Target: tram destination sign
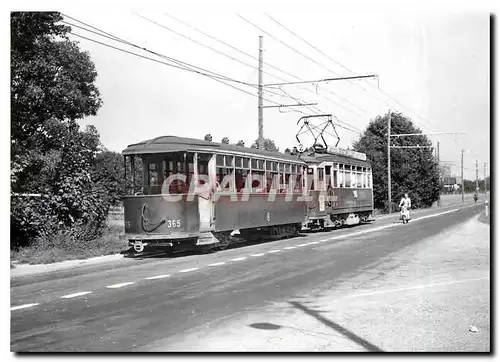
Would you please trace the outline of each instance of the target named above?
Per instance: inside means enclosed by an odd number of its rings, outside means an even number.
[[[366,154],[358,152],[337,147],[330,146],[328,149],[328,153],[334,154],[337,155],[344,156],[357,159],[364,161],[366,161]]]

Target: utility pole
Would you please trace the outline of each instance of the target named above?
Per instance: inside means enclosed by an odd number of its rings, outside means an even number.
[[[262,150],[264,148],[263,145],[263,94],[262,75],[263,53],[263,36],[259,36],[259,56],[258,79],[258,148]]]
[[[461,154],[461,180],[462,198],[462,204],[464,201],[464,186],[463,169],[463,165],[464,149],[462,149]]]
[[[399,137],[419,136],[449,134],[466,134],[461,132],[445,132],[423,133],[418,133],[396,134],[390,134],[390,125],[391,115],[389,110],[388,138],[390,139],[390,137],[394,137],[401,138]],[[435,148],[432,146],[421,146],[417,144],[416,146],[390,146],[390,141],[388,139],[388,164],[389,194],[391,189],[390,180],[390,148],[403,149],[423,149]],[[439,140],[437,146],[435,150],[436,157],[438,165],[439,177],[439,191],[438,206],[440,206],[441,186],[441,170],[439,150]],[[463,189],[463,154],[464,150],[462,150],[462,191]],[[389,195],[389,201],[391,196]],[[463,194],[462,199],[463,201]]]
[[[484,181],[485,199],[485,213],[487,217],[488,215],[488,198],[487,194],[486,177],[486,172],[487,164],[485,161],[484,166]]]
[[[388,143],[387,147],[388,155],[388,193],[389,211],[389,215],[392,211],[391,196],[391,155],[390,151],[391,147],[391,112],[389,108],[388,119],[388,137],[387,141]]]
[[[476,193],[479,193],[478,180],[478,160],[476,160]]]
[[[486,180],[486,172],[487,164],[485,161],[484,166],[484,189],[485,197],[487,193]]]
[[[437,142],[437,151],[436,149],[437,154],[437,158],[439,174],[439,193],[437,203],[438,207],[442,206],[441,205],[440,200],[441,202],[442,181],[442,170],[440,162],[440,155],[439,146],[440,144],[438,140]]]

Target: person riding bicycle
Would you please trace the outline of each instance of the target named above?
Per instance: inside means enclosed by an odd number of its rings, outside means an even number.
[[[411,199],[409,197],[407,193],[405,193],[399,204],[400,209],[401,207],[402,212],[405,211],[407,216],[407,220],[410,220]]]

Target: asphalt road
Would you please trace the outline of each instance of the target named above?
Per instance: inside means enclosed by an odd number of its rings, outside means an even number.
[[[206,255],[192,255],[175,258],[155,258],[139,260],[125,259],[114,263],[16,278],[11,279],[11,351],[134,351],[169,350],[169,338],[180,339],[199,329],[208,330],[232,318],[251,313],[277,301],[290,300],[305,292],[342,285],[347,280],[361,277],[395,253],[453,228],[478,214],[483,205],[477,204],[461,208],[457,206],[413,214],[413,220],[407,225],[400,224],[394,216],[379,219],[376,223],[334,231],[313,233],[291,239],[242,247]]]

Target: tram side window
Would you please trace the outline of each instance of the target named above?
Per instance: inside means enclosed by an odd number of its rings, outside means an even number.
[[[323,167],[319,167],[317,168],[318,176],[318,190],[323,190],[325,189],[324,185],[325,186],[324,174],[325,172]]]
[[[233,190],[234,179],[233,168],[233,156],[228,155],[224,155],[218,154],[216,157],[217,184],[217,190],[229,191]]]
[[[352,187],[351,182],[351,168],[349,165],[345,165],[344,176],[344,181],[345,187]]]
[[[265,183],[264,160],[262,160],[253,158],[251,159],[252,179],[251,192],[263,192],[262,188],[263,188]]]
[[[325,168],[326,188],[327,190],[332,187],[332,183],[331,179],[332,179],[331,175],[332,171],[332,166],[325,166]]]
[[[278,174],[278,166],[277,162],[271,161],[266,161],[266,192],[270,192],[272,188],[274,190],[278,190],[280,186],[276,183],[279,183]]]
[[[335,169],[333,171],[333,187],[339,187],[338,180],[338,171],[339,170]]]
[[[245,189],[247,176],[249,171],[248,170],[240,169],[235,169],[235,182],[236,190],[237,192],[241,192]]]
[[[294,186],[293,187],[293,193],[301,193],[304,186],[305,186],[304,183],[302,175],[303,170],[301,166],[294,164],[292,164],[290,168],[290,176],[292,178],[288,180],[288,185]]]
[[[168,193],[173,194],[179,194],[188,192],[189,188],[189,183],[192,177],[193,171],[194,173],[193,155],[186,155],[186,159],[183,155],[169,154],[163,161],[163,166],[164,170],[163,175],[164,179],[168,182]],[[175,175],[183,175],[186,177],[186,181],[184,181],[180,178],[174,177],[169,180],[166,180],[170,177]],[[165,189],[161,192],[167,192]],[[186,162],[188,163],[186,169]]]
[[[235,181],[236,191],[238,192],[242,192],[246,187],[246,181],[248,176],[249,170],[249,158],[237,157],[235,159]]]
[[[339,170],[338,174],[339,180],[339,187],[345,187],[344,178],[344,174],[345,174],[344,170],[344,166],[343,164],[339,164]]]
[[[269,190],[272,184],[271,169],[271,161],[265,161],[265,192],[269,192]]]
[[[149,163],[148,166],[147,184],[148,188],[149,194],[154,194],[159,193],[158,187],[162,187],[161,186],[158,173],[158,164],[156,163]]]
[[[286,191],[287,188],[286,185],[288,183],[288,179],[285,174],[285,163],[280,162],[278,166],[279,176],[279,185],[278,192],[282,193]]]
[[[368,169],[367,172],[367,187],[369,188],[373,187],[371,185],[371,169]]]
[[[192,159],[190,160],[189,160],[187,164],[186,177],[186,182],[187,186],[191,185],[191,182],[194,176],[194,164]]]
[[[312,168],[308,168],[307,172],[308,190],[310,191],[314,191],[315,187],[314,178],[314,169]]]
[[[197,163],[198,167],[198,183],[199,185],[203,185],[208,182],[208,164],[211,157],[211,155],[199,154]]]
[[[232,175],[232,169],[223,167],[218,167],[217,170],[217,186],[218,190],[222,190],[227,191],[231,190],[231,185],[232,183],[228,176],[228,175]]]
[[[281,192],[285,192],[289,189],[290,185],[290,180],[291,174],[289,173],[286,173],[282,174],[282,179],[283,179],[281,188]]]
[[[301,193],[305,186],[305,182],[302,173],[299,173],[292,176],[295,178],[296,178],[296,184],[295,182],[294,192],[299,193]],[[301,171],[303,170],[299,168],[300,172]]]

